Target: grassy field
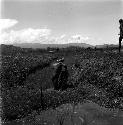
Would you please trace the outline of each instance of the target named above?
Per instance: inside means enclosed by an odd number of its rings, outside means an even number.
[[[3,90],[5,91],[4,96],[7,98],[3,98],[4,106],[6,108],[5,112],[7,117],[5,125],[14,125],[18,124],[23,125],[21,124],[30,125],[41,125],[45,124],[52,125],[72,125],[76,123],[76,125],[123,125],[123,111],[122,113],[123,105],[123,53],[120,54],[113,50],[93,50],[79,49],[71,50],[70,48],[65,50],[65,49],[53,54],[48,54],[47,52],[38,54],[31,53],[27,53],[29,61],[23,60],[18,60],[27,64],[27,66],[33,67],[37,66],[37,62],[41,62],[42,61],[39,57],[43,56],[44,59],[51,59],[48,66],[39,69],[38,67],[35,72],[29,73],[22,85],[16,86],[18,87],[6,88]],[[65,57],[65,63],[68,67],[69,75],[69,79],[68,83],[76,86],[75,88],[69,89],[65,91],[53,91],[53,85],[51,79],[53,75],[54,71],[52,65],[57,57]],[[42,97],[44,105],[44,109],[42,112],[40,86],[43,90],[43,97]],[[14,76],[11,82],[19,83],[14,81],[13,81],[16,77]],[[10,121],[15,119],[14,118],[18,118],[20,120]],[[19,68],[19,74],[21,71]],[[73,112],[73,107],[75,108]],[[15,57],[15,55],[11,57]]]

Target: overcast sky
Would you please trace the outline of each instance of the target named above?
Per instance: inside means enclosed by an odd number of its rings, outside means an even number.
[[[110,43],[114,44],[118,43],[119,24],[118,20],[123,17],[123,1],[121,0],[65,0],[3,0],[1,6],[2,4],[2,8],[1,12],[2,16],[2,21],[1,19],[0,24],[3,30],[2,31],[2,38],[4,43],[23,42],[30,42],[51,43],[57,43],[80,42],[84,42],[93,45],[99,44]]]

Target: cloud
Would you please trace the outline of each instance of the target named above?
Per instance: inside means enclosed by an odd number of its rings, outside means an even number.
[[[64,34],[60,36],[60,40],[61,39],[65,38],[66,35]]]
[[[1,38],[0,41],[1,43],[5,44],[22,43],[34,43],[51,44],[59,44],[76,43],[85,43],[93,45],[97,44],[97,40],[98,41],[102,41],[100,42],[98,43],[102,43],[102,42],[103,41],[96,38],[92,38],[87,36],[84,36],[80,34],[70,35],[72,36],[64,34],[63,34],[59,36],[53,36],[52,31],[53,30],[46,28],[40,29],[26,28],[28,29],[16,30],[10,30],[9,32],[3,31],[0,38]]]
[[[37,29],[29,28],[18,30],[10,30],[12,29],[7,30],[5,30],[11,27],[12,27],[18,23],[18,21],[14,19],[0,19],[0,28],[2,32],[0,32],[0,42],[4,44],[22,43],[34,43],[51,44],[58,44],[75,43],[86,43],[91,44],[96,42],[97,44],[97,40],[91,39],[90,37],[84,36],[80,34],[76,34],[71,36],[65,35],[67,34],[61,34],[63,35],[54,37],[51,33],[51,29],[45,28],[41,29]]]
[[[71,36],[71,38],[76,39],[80,39],[81,35],[75,35]]]
[[[13,19],[0,19],[0,29],[2,30],[7,29],[17,24],[19,22],[17,20]]]
[[[7,33],[8,32],[3,32],[1,36],[2,36],[2,43],[8,44],[17,43],[30,42],[30,43],[34,42],[32,43],[37,42],[37,43],[40,42],[44,42],[48,39],[50,34],[51,34],[51,30],[49,29],[37,29],[27,28],[29,29],[24,29],[16,31],[15,30],[11,30],[11,31]]]
[[[89,40],[89,37],[85,37],[81,35],[77,34],[79,35],[74,35],[70,37],[74,40],[78,40],[83,41],[81,40],[85,41],[83,40]]]
[[[103,45],[105,42],[105,40],[101,38],[93,37],[95,36],[91,36],[87,37],[89,36],[84,36],[80,34],[78,34],[71,36],[71,38],[69,39],[69,43],[84,43],[92,45],[98,45],[96,44],[101,45]]]
[[[63,35],[55,37],[53,36],[49,38],[49,44],[63,44],[67,43],[67,38],[66,34],[63,34]]]
[[[60,36],[54,37],[51,33],[51,29],[43,28],[45,29],[40,29],[26,28],[28,29],[16,30],[10,30],[10,32],[6,32],[4,31],[1,35],[1,43],[5,44],[22,43],[34,43],[51,44],[59,44],[76,43],[86,43],[90,44],[90,38],[88,37],[82,37],[84,36],[77,34],[79,35],[68,36],[65,34],[64,34]]]

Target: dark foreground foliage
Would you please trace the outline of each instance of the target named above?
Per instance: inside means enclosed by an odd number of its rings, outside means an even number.
[[[123,55],[116,54],[112,53],[105,54],[103,53],[98,55],[98,53],[91,53],[90,56],[87,52],[86,57],[84,54],[79,57],[77,61],[78,64],[79,62],[79,67],[74,69],[75,71],[73,72],[75,72],[73,76],[74,82],[78,82],[78,83],[82,81],[86,81],[95,86],[104,90],[108,93],[111,98],[116,97],[123,97],[123,65],[122,58],[123,60]]]
[[[8,88],[16,86],[20,86],[24,84],[24,82],[29,75],[36,72],[38,70],[40,70],[44,68],[45,67],[49,66],[51,62],[52,61],[56,58],[52,57],[49,56],[51,55],[36,55],[38,56],[32,55],[25,55],[17,54],[17,55],[13,57],[12,55],[8,56],[2,56],[2,70],[1,75],[2,77],[3,87]]]
[[[1,78],[1,83],[2,105],[3,117],[5,117],[8,119],[14,119],[23,115],[24,115],[24,111],[28,113],[29,108],[27,107],[33,107],[33,104],[30,104],[30,102],[37,100],[38,96],[36,95],[37,91],[41,89],[41,80],[38,86],[34,84],[33,85],[33,86],[37,86],[31,89],[26,81],[30,74],[35,74],[36,71],[44,69],[44,68],[49,66],[52,62],[53,61],[57,59],[57,56],[55,56],[51,54],[44,52],[46,53],[39,53],[39,49],[37,53],[36,54],[36,49],[34,52],[34,50],[30,52],[30,49],[23,49],[12,46],[3,46],[1,56],[1,69],[0,74]],[[34,99],[32,98],[37,97]],[[29,102],[29,106],[28,104]]]
[[[2,55],[2,92],[3,114],[2,116],[4,120],[12,120],[24,117],[28,114],[35,110],[37,111],[49,109],[50,107],[54,108],[62,104],[69,103],[73,103],[83,102],[84,99],[91,100],[99,105],[111,108],[122,108],[123,100],[123,55],[106,50],[107,51],[94,50],[88,49],[90,50],[82,50],[81,52],[79,47],[79,53],[75,48],[75,52],[72,51],[73,56],[69,55],[65,49],[64,52],[56,54],[38,53],[39,54],[30,53],[26,53],[22,54],[22,52],[12,55],[13,54],[6,55]],[[43,71],[42,75],[47,69],[43,70],[44,68],[49,66],[52,62],[52,61],[56,59],[58,55],[64,55],[67,61],[68,67],[70,70],[70,75],[69,79],[68,84],[74,86],[73,88],[62,91],[46,90],[41,93],[41,86],[47,86],[43,81],[48,81],[43,77],[38,80],[36,78],[40,75],[37,69],[39,69],[39,71]],[[52,72],[47,72],[47,78],[51,77]],[[71,62],[68,62],[70,58]],[[49,68],[48,71],[52,71]],[[32,77],[34,78],[32,81]],[[72,61],[71,59],[72,56]]]
[[[3,108],[3,118],[5,121],[8,120],[14,120],[16,119],[25,117],[26,115],[30,113],[34,110],[38,111],[43,110],[45,110],[51,108],[55,108],[60,105],[66,103],[70,103],[83,101],[87,95],[87,92],[86,92],[80,88],[73,89],[69,89],[66,91],[47,91],[43,92],[43,96],[42,98],[40,90],[28,91],[27,92],[27,88],[21,88],[19,87],[18,89],[10,91],[7,93],[6,94],[6,98],[4,98],[3,102],[5,102]],[[43,102],[41,101],[42,99],[43,101]]]

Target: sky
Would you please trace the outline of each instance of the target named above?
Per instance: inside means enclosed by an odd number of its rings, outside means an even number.
[[[123,17],[123,0],[1,0],[1,17],[0,21],[1,33],[0,31],[1,37],[1,43],[10,44],[17,43],[21,43],[25,42],[49,44],[55,43],[59,44],[66,43],[75,43],[75,42],[91,44],[91,45],[112,44],[118,44],[119,23],[119,19]]]

